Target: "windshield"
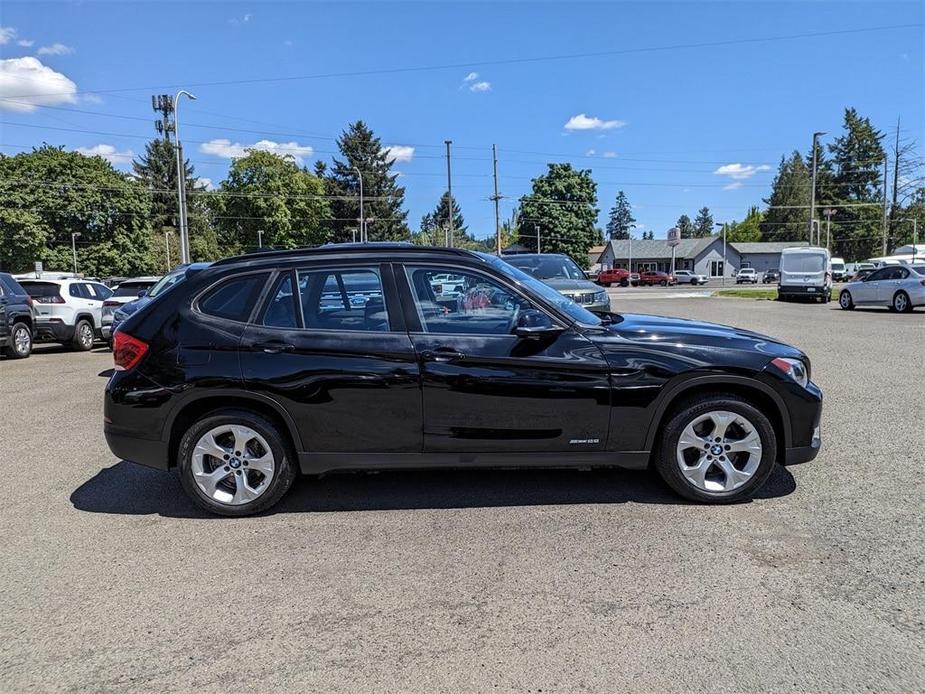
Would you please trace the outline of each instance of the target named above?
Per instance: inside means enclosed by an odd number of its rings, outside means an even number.
[[[825,257],[821,254],[784,254],[782,257],[782,267],[785,271],[793,273],[811,273],[823,271],[825,266]]]
[[[517,281],[527,287],[532,293],[536,294],[578,323],[595,326],[603,324],[601,318],[572,301],[541,281],[496,256],[481,252],[475,252],[478,256],[508,277]]]
[[[528,273],[541,280],[554,279],[573,279],[578,280],[587,279],[584,273],[575,262],[566,256],[560,255],[528,255],[518,256],[506,256],[505,261],[511,265]]]
[[[148,291],[147,296],[153,298],[168,288],[176,284],[185,277],[185,270],[177,272],[171,273],[162,278]]]
[[[133,297],[137,296],[139,292],[146,289],[154,284],[153,282],[124,282],[115,289],[113,296],[116,297]]]

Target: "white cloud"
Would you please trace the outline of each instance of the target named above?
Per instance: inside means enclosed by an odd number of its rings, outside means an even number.
[[[626,125],[625,121],[615,120],[605,120],[595,117],[590,117],[583,113],[571,117],[563,127],[567,130],[604,130],[618,128],[622,127]]]
[[[38,55],[66,55],[74,52],[73,48],[61,43],[57,42],[51,45],[40,47],[37,52]]]
[[[734,163],[721,166],[713,172],[716,175],[721,175],[728,176],[735,180],[742,180],[750,178],[758,172],[769,170],[771,166],[765,165],[744,165],[740,163]]]
[[[596,154],[596,150],[594,149],[590,149],[586,151],[585,156],[595,156]]]
[[[213,180],[207,177],[201,177],[200,175],[197,179],[198,184],[207,190],[214,190],[215,188]]]
[[[382,152],[386,154],[387,160],[391,162],[408,162],[412,160],[415,149],[413,146],[391,145],[383,148]]]
[[[35,42],[32,40],[25,39],[21,39],[17,41],[17,45],[21,47],[25,47],[28,48],[32,46]]]
[[[605,151],[602,156],[605,158],[615,158],[617,157],[617,153],[613,151]]]
[[[741,188],[744,184],[740,181],[734,181],[724,186],[723,185],[723,190],[735,190]]]
[[[8,43],[16,37],[17,33],[15,28],[9,27],[0,26],[0,45],[4,45]]]
[[[42,64],[36,57],[23,57],[10,59],[0,60],[0,110],[20,112],[31,112],[41,105],[53,105],[65,103],[76,103],[77,87],[75,83],[63,75]]]
[[[261,140],[253,144],[233,143],[228,139],[220,138],[201,144],[199,148],[202,153],[229,159],[241,158],[247,154],[246,150],[250,149],[270,152],[282,156],[291,156],[297,164],[302,165],[304,158],[310,157],[313,152],[313,147],[306,145],[301,145],[296,142],[279,143],[268,140]]]
[[[82,100],[84,103],[97,104],[102,103],[103,99],[98,94],[92,93],[84,93],[80,95],[81,102]]]
[[[475,72],[470,72],[464,77],[463,81],[465,82],[469,82],[477,80],[479,77],[479,73]]]
[[[469,91],[478,93],[481,92],[486,92],[491,90],[491,83],[487,81],[481,81],[470,84]]]
[[[78,152],[87,156],[100,156],[115,165],[130,163],[135,156],[134,152],[130,149],[122,151],[118,151],[115,146],[107,144],[99,144],[92,147],[81,147],[77,148]]]
[[[230,24],[234,25],[238,25],[248,23],[251,21],[252,15],[253,14],[247,13],[240,17],[235,17],[228,20]]]

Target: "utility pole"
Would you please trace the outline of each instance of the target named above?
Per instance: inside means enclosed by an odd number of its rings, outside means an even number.
[[[178,219],[177,223],[180,240],[181,263],[188,263],[190,259],[187,225],[186,193],[185,188],[185,161],[183,157],[179,130],[178,107],[181,96],[186,96],[192,100],[197,99],[194,95],[184,90],[180,90],[173,99],[169,94],[152,95],[152,106],[155,111],[162,113],[162,118],[155,121],[155,127],[158,133],[163,135],[165,139],[169,141],[169,133],[173,132],[175,137],[177,179]],[[173,123],[169,120],[173,113]]]
[[[822,131],[813,133],[812,144],[812,151],[813,155],[812,162],[812,175],[811,194],[810,217],[809,229],[810,235],[810,246],[813,242],[813,221],[815,218],[815,203],[816,191],[817,169],[817,156],[818,138],[827,133]],[[725,264],[724,271],[725,273]]]
[[[499,205],[501,197],[498,191],[497,153],[496,145],[492,144],[493,170],[494,194],[491,199],[494,203],[496,227],[496,255],[501,256],[502,252],[501,225],[500,222],[500,210]]]
[[[454,240],[454,210],[451,181],[451,140],[445,140],[447,164],[447,179],[448,201],[448,228],[447,247],[452,247]]]
[[[357,173],[359,184],[359,209],[360,215],[359,219],[360,231],[360,243],[367,243],[367,238],[365,220],[364,194],[362,173],[358,167],[353,167],[353,170]]]
[[[725,222],[716,222],[716,226],[722,226],[723,242],[723,249],[722,274],[721,278],[722,286],[725,287],[725,283],[727,268],[727,241],[726,232],[727,226]],[[812,244],[812,230],[811,233],[810,244]],[[815,135],[814,137],[814,143],[815,141]]]
[[[78,271],[77,263],[76,248],[76,238],[81,236],[81,232],[75,232],[71,234],[72,242],[73,269],[74,274],[77,275]]]
[[[169,240],[169,234],[172,233],[168,230],[164,232],[165,240],[166,269],[165,274],[170,271],[171,265],[170,249]]]
[[[633,239],[632,234],[630,231],[629,240],[629,244],[628,267],[628,271],[632,274],[632,243]]]
[[[825,215],[827,223],[826,230],[826,249],[830,251],[831,236],[830,231],[831,217],[835,214],[836,210],[831,208],[827,208],[823,210],[823,214]]]
[[[536,236],[536,240],[537,254],[541,253],[541,245],[540,228],[538,224],[534,223],[534,228]]]
[[[258,250],[262,249],[263,247],[262,238],[263,234],[263,230],[257,230],[258,240]]]
[[[888,165],[888,157],[884,154],[883,171],[884,178],[883,181],[883,199],[882,222],[882,255],[886,256],[888,251],[887,226],[887,187]]]

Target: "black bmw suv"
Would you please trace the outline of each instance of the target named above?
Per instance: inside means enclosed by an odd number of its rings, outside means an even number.
[[[551,288],[494,256],[461,250],[393,244],[348,244],[230,258],[191,273],[126,320],[115,334],[115,372],[106,386],[104,428],[111,451],[123,459],[162,469],[178,467],[183,486],[196,503],[214,513],[238,516],[267,510],[287,492],[297,474],[376,468],[493,466],[589,466],[654,467],[670,487],[686,498],[704,502],[730,502],[748,498],[765,483],[776,463],[798,463],[814,459],[820,447],[821,390],[810,380],[810,362],[800,350],[759,334],[720,325],[644,315],[590,313]]]

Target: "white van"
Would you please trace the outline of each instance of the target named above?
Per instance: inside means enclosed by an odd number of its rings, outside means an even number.
[[[848,274],[844,258],[834,257],[831,260],[831,269],[833,281],[838,282],[844,281]]]
[[[777,298],[784,300],[795,297],[809,297],[825,302],[830,301],[832,281],[832,269],[831,258],[828,250],[820,247],[785,248],[781,253],[780,276]]]

